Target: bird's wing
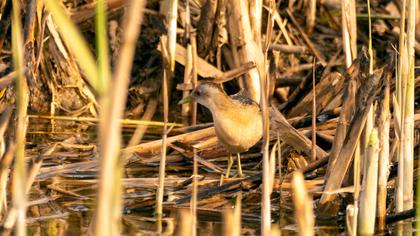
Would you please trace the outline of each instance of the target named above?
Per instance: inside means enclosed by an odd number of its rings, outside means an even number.
[[[243,104],[248,105],[257,105],[258,107],[258,103],[257,103],[253,100],[247,96],[247,92],[243,89],[237,93],[230,96],[233,100],[236,100]]]

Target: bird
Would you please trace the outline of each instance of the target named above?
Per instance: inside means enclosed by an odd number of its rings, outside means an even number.
[[[188,102],[195,101],[209,109],[212,115],[216,134],[219,141],[228,152],[228,164],[226,172],[226,178],[229,178],[231,168],[233,163],[232,154],[237,154],[237,172],[239,177],[243,176],[240,157],[240,153],[248,150],[260,140],[263,134],[263,123],[262,114],[259,105],[251,99],[245,96],[242,92],[229,96],[219,84],[211,82],[201,82],[192,91],[190,95],[181,100],[178,104],[183,104]]]

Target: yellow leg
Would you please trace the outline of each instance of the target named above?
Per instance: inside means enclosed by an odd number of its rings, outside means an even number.
[[[239,177],[243,177],[243,174],[241,164],[240,153],[237,153],[237,163],[238,175]]]
[[[226,172],[226,178],[229,178],[230,172],[230,170],[232,166],[233,162],[232,155],[230,152],[228,155],[228,164]]]

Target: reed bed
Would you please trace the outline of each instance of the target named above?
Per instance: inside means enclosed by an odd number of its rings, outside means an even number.
[[[301,235],[410,233],[418,231],[415,191],[418,184],[418,158],[420,154],[420,44],[419,11],[415,0],[379,2],[363,1],[294,1],[162,0],[60,0],[0,0],[0,218],[2,235],[50,234],[59,235],[157,235],[268,235],[297,234]],[[225,178],[228,152],[218,141],[209,111],[195,103],[178,105],[177,101],[186,98],[202,80],[222,84],[228,95],[241,91],[258,103],[263,116],[263,139],[241,156],[244,177],[237,177],[238,170],[232,169],[232,178]]]

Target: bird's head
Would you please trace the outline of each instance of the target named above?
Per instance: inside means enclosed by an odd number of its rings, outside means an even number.
[[[186,97],[177,103],[180,104],[186,103],[191,101],[195,101],[208,108],[211,110],[220,102],[227,97],[226,93],[223,90],[219,84],[208,82],[202,82],[191,92],[190,96]]]

